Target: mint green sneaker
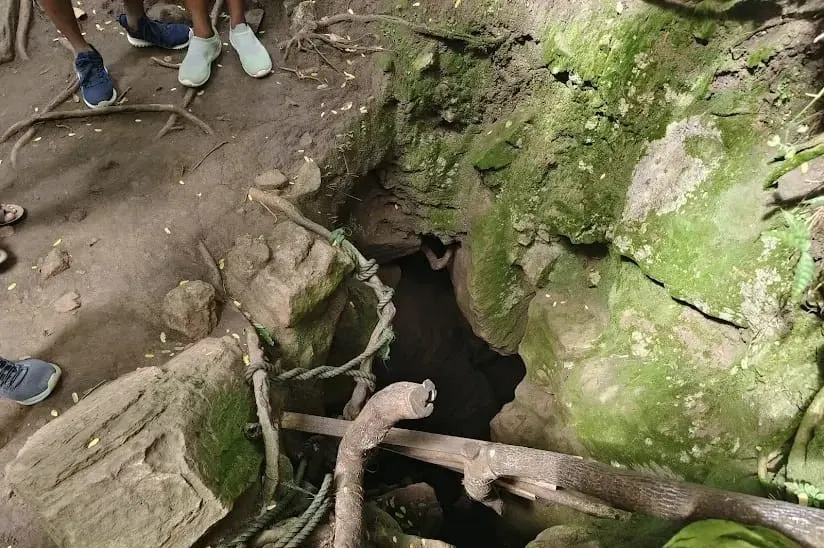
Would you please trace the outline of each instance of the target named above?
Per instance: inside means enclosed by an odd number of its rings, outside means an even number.
[[[220,55],[222,48],[221,38],[215,29],[213,36],[207,39],[201,38],[191,35],[187,52],[179,68],[178,79],[181,84],[188,87],[200,87],[207,82],[211,74],[211,65]]]
[[[253,31],[247,24],[243,23],[236,26],[230,30],[230,42],[237,53],[239,57],[244,70],[249,75],[256,78],[260,78],[270,73],[272,69],[272,62],[268,52],[258,39]]]

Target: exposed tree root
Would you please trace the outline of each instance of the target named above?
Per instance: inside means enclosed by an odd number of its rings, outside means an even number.
[[[139,104],[137,105],[126,105],[102,107],[94,110],[88,109],[42,113],[12,125],[0,138],[0,143],[4,142],[17,133],[34,125],[48,121],[78,118],[87,118],[104,116],[112,114],[117,114],[141,112],[172,112],[186,119],[201,128],[205,133],[210,134],[214,133],[211,127],[200,119],[179,106],[159,104]]]
[[[805,411],[801,422],[797,430],[788,459],[787,466],[788,470],[799,470],[803,468],[808,458],[807,447],[813,436],[816,428],[824,422],[824,387],[822,387]],[[819,455],[814,458],[820,458]]]
[[[267,369],[261,365],[266,363],[257,333],[251,325],[246,330],[247,343],[250,366],[247,371],[253,371],[250,380],[253,388],[259,422],[265,447],[265,473],[262,496],[263,494],[264,507],[272,502],[279,482],[279,457],[280,453],[279,440],[279,422],[272,419],[272,407],[270,403],[270,395],[268,375]],[[275,411],[278,416],[281,408],[278,404]]]
[[[15,35],[15,25],[17,18],[18,0],[0,0],[0,63],[4,63],[14,59],[15,47],[14,37]]]
[[[155,56],[150,57],[150,59],[153,62],[162,67],[173,69],[179,69],[181,63],[174,63],[169,61],[165,61],[165,60]]]
[[[347,13],[323,17],[317,20],[306,21],[302,29],[287,40],[280,43],[279,47],[285,50],[287,56],[291,48],[295,47],[306,50],[305,41],[313,44],[313,40],[319,40],[337,49],[354,52],[373,51],[380,51],[384,48],[359,45],[353,41],[345,39],[333,34],[324,34],[323,31],[336,24],[343,23],[361,23],[378,22],[394,24],[406,27],[412,31],[423,36],[445,41],[455,41],[463,43],[467,48],[484,51],[496,48],[506,41],[508,35],[496,37],[486,37],[451,31],[446,29],[417,23],[401,18],[389,15],[371,14],[360,15]]]
[[[351,425],[342,439],[339,447],[334,477],[336,491],[334,548],[358,548],[363,545],[363,492],[364,460],[367,452],[377,447],[383,440],[394,424],[403,420],[419,419],[427,417],[432,413],[436,392],[434,384],[429,380],[421,384],[406,382],[395,383],[376,393],[366,404],[360,414]]]
[[[30,25],[32,9],[32,0],[19,0],[18,17],[18,22],[16,31],[15,46],[15,53],[20,59],[29,60],[27,49],[27,38]]]
[[[42,110],[43,113],[48,113],[71,97],[79,88],[79,81],[75,78],[72,83],[48,103]],[[23,135],[21,135],[14,145],[10,155],[11,164],[15,169],[17,166],[17,162],[20,150],[33,138],[36,133],[36,127],[29,127]]]
[[[161,128],[156,136],[158,140],[174,129],[177,119],[177,114],[173,112],[169,117],[163,127]],[[194,88],[188,88],[184,97],[182,109],[187,109],[190,105],[194,98],[197,90]]]

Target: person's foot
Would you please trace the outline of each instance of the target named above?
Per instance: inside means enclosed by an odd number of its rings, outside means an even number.
[[[190,28],[184,24],[170,24],[156,21],[144,16],[137,21],[136,29],[130,28],[126,14],[121,14],[117,20],[126,32],[128,42],[133,46],[140,48],[154,46],[167,49],[179,50],[188,46],[190,38]]]
[[[75,69],[80,82],[81,94],[86,105],[91,108],[97,108],[113,104],[118,97],[112,80],[100,54],[91,46],[90,50],[78,53],[75,59]]]
[[[188,50],[179,68],[178,79],[181,84],[188,87],[200,87],[207,82],[211,74],[211,65],[221,54],[222,44],[219,35],[215,29],[213,36],[206,39],[191,35]]]
[[[243,23],[236,26],[230,30],[230,42],[237,53],[239,57],[244,70],[247,74],[253,77],[258,78],[265,76],[271,72],[272,68],[272,61],[266,49],[260,42],[253,31],[247,24]]]
[[[43,400],[52,393],[61,375],[61,371],[58,366],[38,359],[29,359],[13,362],[0,359],[0,399],[6,399],[25,405],[33,405]]]

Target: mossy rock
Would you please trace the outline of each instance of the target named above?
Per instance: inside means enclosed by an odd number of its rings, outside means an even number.
[[[603,280],[597,289],[582,289],[589,274],[581,264],[573,275],[578,258],[560,259],[566,274],[544,288],[530,305],[529,321],[519,350],[526,363],[530,382],[543,387],[558,413],[557,426],[549,424],[535,444],[549,450],[569,446],[570,431],[589,456],[616,466],[623,466],[744,491],[757,491],[757,482],[753,479],[759,450],[776,449],[794,434],[802,409],[819,387],[816,350],[824,341],[818,322],[806,314],[798,314],[793,330],[783,339],[767,338],[743,344],[735,327],[712,321],[691,308],[673,300],[665,289],[653,283],[633,264],[614,256],[602,270]],[[570,306],[587,307],[586,313],[569,314],[559,302],[563,297]],[[583,344],[570,343],[570,333],[588,333]],[[518,401],[519,405],[540,410],[542,403]],[[609,313],[606,326],[600,318],[599,309]],[[599,331],[592,332],[593,321]]]
[[[671,123],[664,137],[651,143],[644,158],[636,166],[621,220],[614,232],[613,243],[622,253],[636,261],[645,273],[664,284],[673,297],[689,302],[706,314],[738,325],[776,333],[783,329],[782,307],[792,279],[791,251],[767,231],[776,225],[765,217],[768,194],[762,190],[763,168],[758,164],[762,155],[750,117],[716,118],[709,116],[695,116]]]
[[[704,520],[688,525],[667,542],[664,548],[702,548],[710,546],[720,548],[800,548],[800,545],[781,534],[767,528],[758,526],[747,526],[733,522],[721,520]]]

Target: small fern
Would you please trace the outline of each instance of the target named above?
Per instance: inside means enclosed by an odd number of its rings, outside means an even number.
[[[798,256],[794,268],[791,297],[794,302],[799,303],[803,301],[808,287],[812,284],[815,274],[815,266],[814,261],[810,253],[811,243],[810,231],[806,221],[800,214],[783,211],[783,216],[787,227],[777,233],[778,237],[789,247],[798,252]]]

